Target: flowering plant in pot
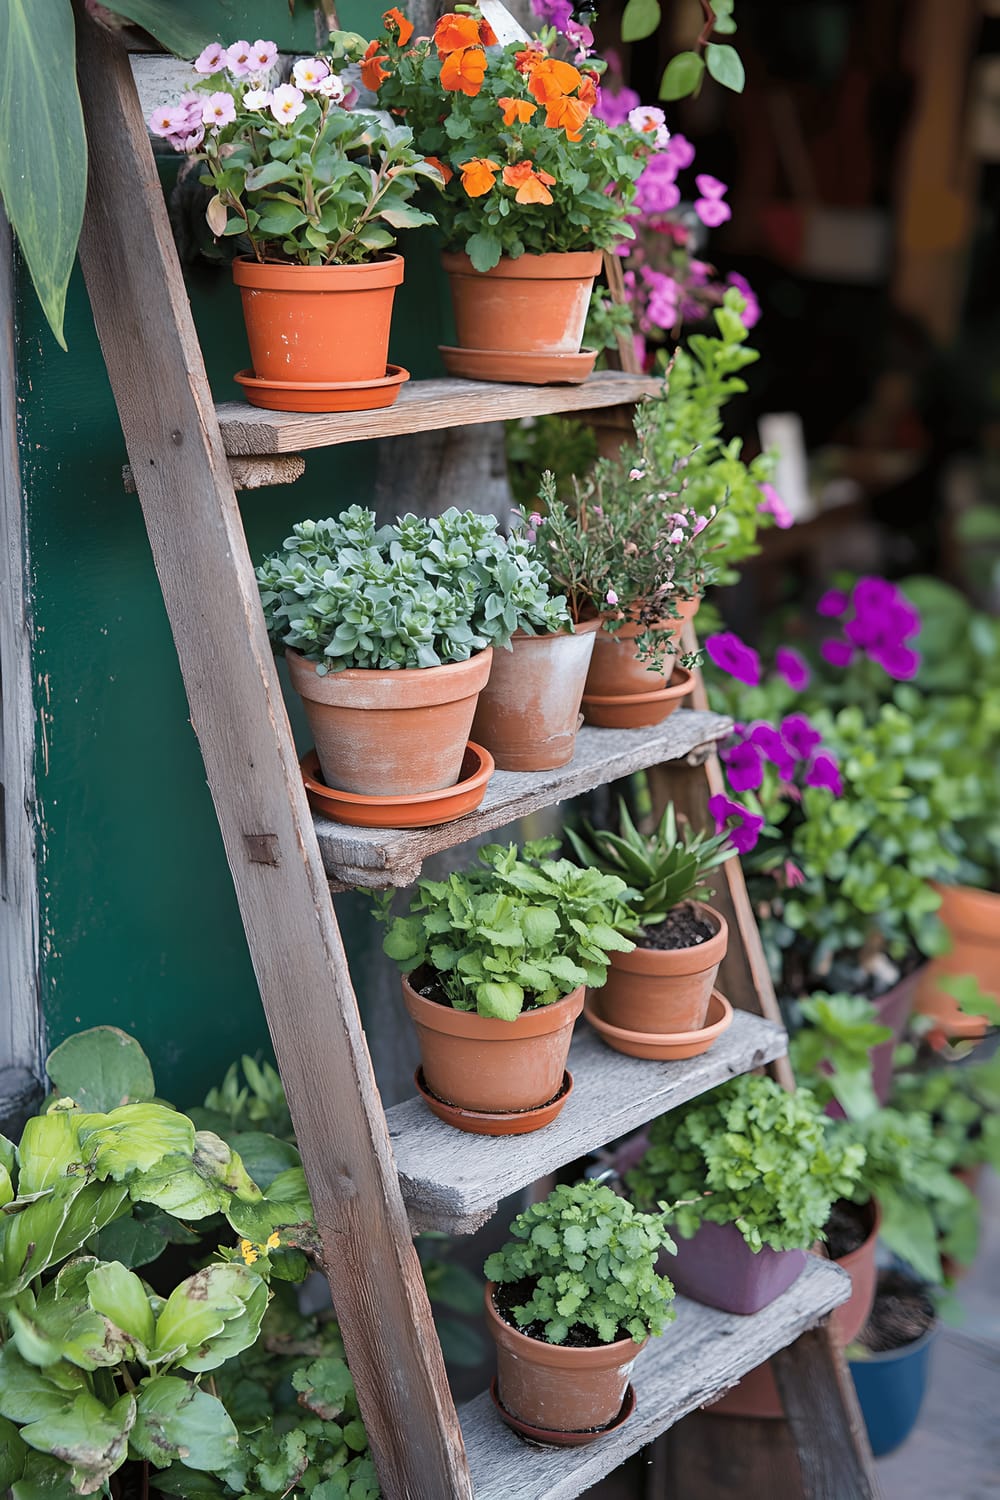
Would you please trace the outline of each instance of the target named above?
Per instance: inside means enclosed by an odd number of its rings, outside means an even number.
[[[241,379],[251,402],[284,410],[334,410],[351,399],[356,407],[385,405],[399,393],[399,371],[386,369],[393,294],[403,275],[402,258],[391,253],[397,230],[435,222],[411,201],[420,179],[441,184],[440,170],[415,151],[410,128],[349,107],[357,95],[341,75],[360,39],[325,54],[296,62],[290,82],[273,84],[278,49],[271,41],[208,46],[193,64],[202,78],[174,105],[156,109],[149,122],[152,131],[203,167],[202,181],[213,190],[205,216],[214,235],[234,239],[245,252],[233,262],[234,280],[240,285],[253,369]]]
[[[403,1000],[417,1030],[421,1050],[423,1091],[430,1108],[461,1128],[489,1134],[523,1133],[547,1123],[563,1105],[568,1087],[565,1068],[574,1022],[583,1007],[584,985],[603,985],[611,952],[630,950],[637,921],[625,903],[626,884],[617,877],[548,856],[559,846],[555,840],[538,840],[523,847],[494,845],[480,850],[476,865],[443,881],[420,880],[405,915],[391,918],[388,894],[375,910],[389,925],[383,948],[403,972]]]
[[[446,186],[436,210],[445,243],[444,266],[451,280],[459,349],[444,351],[447,365],[455,374],[541,382],[585,377],[595,354],[579,355],[591,286],[601,264],[601,252],[633,233],[625,215],[636,181],[650,155],[668,143],[660,110],[637,110],[625,124],[612,128],[593,115],[603,64],[550,29],[533,41],[500,46],[488,23],[471,11],[441,16],[431,37],[413,37],[413,26],[395,11],[387,11],[385,31],[371,44],[369,65],[380,105],[405,117],[420,151],[440,163]]]
[[[486,1259],[486,1311],[489,1330],[497,1345],[498,1375],[494,1398],[502,1416],[526,1435],[543,1432],[601,1435],[602,1430],[628,1417],[626,1395],[633,1363],[650,1336],[658,1336],[673,1315],[674,1290],[668,1277],[657,1273],[657,1256],[674,1247],[666,1228],[667,1212],[642,1213],[604,1184],[586,1181],[556,1187],[543,1202],[530,1205],[509,1226],[514,1238]]]
[[[625,1178],[628,1190],[640,1207],[663,1200],[675,1204],[672,1219],[680,1237],[673,1276],[679,1291],[695,1299],[734,1313],[755,1313],[787,1289],[804,1269],[806,1251],[823,1232],[835,1202],[852,1192],[864,1161],[864,1148],[856,1142],[834,1137],[820,1105],[806,1088],[790,1094],[767,1076],[744,1075],[656,1120],[650,1129],[648,1151]]]
[[[302,694],[327,786],[367,796],[393,796],[453,786],[459,776],[478,697],[489,676],[493,647],[505,645],[522,622],[541,621],[554,631],[567,620],[565,601],[551,595],[544,567],[520,539],[501,536],[494,517],[451,509],[432,519],[407,516],[380,529],[373,512],[356,506],[334,519],[298,523],[282,549],[256,570],[266,622],[273,644],[286,655],[295,689]]]
[[[668,803],[654,832],[643,836],[634,825],[624,800],[619,801],[620,834],[586,825],[586,839],[568,827],[565,833],[579,861],[628,881],[629,903],[640,924],[633,950],[612,955],[607,982],[590,997],[595,1017],[613,1029],[600,1032],[607,1043],[616,1048],[615,1030],[639,1034],[653,1042],[659,1036],[705,1030],[715,978],[727,949],[728,929],[724,918],[704,901],[710,893],[705,878],[735,852],[727,835],[696,832],[687,824],[679,830],[674,805]]]

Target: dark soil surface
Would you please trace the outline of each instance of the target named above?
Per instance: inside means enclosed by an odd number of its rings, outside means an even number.
[[[932,1325],[936,1315],[934,1305],[927,1293],[910,1278],[897,1272],[884,1271],[880,1274],[874,1307],[869,1321],[859,1336],[859,1342],[873,1353],[883,1352],[903,1347],[918,1340]]]
[[[661,950],[672,950],[699,946],[715,936],[716,928],[700,918],[691,904],[683,903],[671,911],[663,922],[653,927],[646,927],[641,932],[640,947]]]
[[[495,1289],[494,1300],[498,1313],[514,1329],[528,1337],[544,1341],[544,1326],[539,1320],[523,1327],[519,1325],[513,1313],[513,1308],[525,1305],[530,1299],[534,1290],[534,1282],[530,1277],[517,1282],[500,1284]],[[594,1330],[582,1325],[574,1325],[570,1329],[562,1347],[588,1348],[601,1346],[603,1341],[599,1339]],[[616,1340],[629,1337],[628,1331],[620,1328],[616,1335]]]
[[[411,985],[421,997],[449,1008],[453,1008],[450,1001],[443,991],[434,972],[425,968],[416,971],[408,976]],[[531,1011],[539,1008],[535,1002],[527,997],[522,1008],[522,1013]]]
[[[844,1199],[834,1204],[826,1228],[826,1248],[831,1259],[838,1260],[858,1249],[868,1237],[870,1219],[869,1206],[859,1206]]]

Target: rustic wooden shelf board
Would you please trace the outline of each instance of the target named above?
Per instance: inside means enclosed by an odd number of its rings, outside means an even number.
[[[750,1370],[797,1338],[850,1296],[850,1278],[839,1266],[812,1256],[799,1280],[769,1307],[752,1316],[733,1316],[678,1297],[676,1321],[638,1356],[633,1379],[637,1395],[636,1412],[616,1433],[581,1448],[544,1448],[527,1444],[502,1423],[487,1392],[459,1409],[476,1500],[570,1500],[591,1487],[640,1448],[689,1413],[719,1396]]]
[[[317,815],[315,826],[327,874],[342,888],[354,886],[379,887],[407,885],[416,879],[424,858],[611,781],[664,761],[679,761],[726,735],[733,721],[722,715],[683,709],[653,728],[627,730],[584,728],[578,733],[574,758],[567,766],[547,772],[496,772],[489,783],[483,803],[476,811],[451,823],[425,829],[405,830],[353,828]]]
[[[610,370],[594,373],[583,384],[542,386],[516,385],[442,378],[409,382],[402,387],[396,403],[381,410],[340,413],[313,413],[273,412],[238,401],[220,403],[215,409],[227,455],[234,456],[298,453],[307,449],[431,430],[554,413],[577,412],[628,404],[659,392],[662,382],[656,378]]]
[[[490,1218],[500,1200],[559,1167],[627,1133],[730,1078],[760,1066],[785,1053],[788,1039],[781,1027],[746,1012],[736,1011],[732,1025],[705,1055],[687,1061],[659,1062],[633,1059],[606,1047],[584,1020],[578,1022],[568,1062],[575,1086],[558,1118],[542,1130],[522,1136],[496,1138],[463,1133],[436,1119],[418,1097],[388,1110],[386,1114],[404,1201],[414,1228],[436,1228],[449,1233],[471,1233]]]

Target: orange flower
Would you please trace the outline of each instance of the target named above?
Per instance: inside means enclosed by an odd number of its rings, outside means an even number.
[[[576,95],[581,102],[585,103],[592,109],[597,103],[598,96],[596,83],[592,75],[585,75]]]
[[[429,155],[425,157],[425,161],[434,167],[441,173],[445,185],[450,181],[454,174],[451,168],[435,156]]]
[[[470,97],[475,97],[481,89],[487,65],[486,54],[479,46],[472,46],[459,51],[450,52],[444,58],[441,65],[440,82],[445,90],[462,93]]]
[[[396,39],[398,45],[405,46],[412,36],[414,31],[414,26],[396,7],[392,7],[383,14],[382,18],[383,24],[387,30],[394,30],[398,33]]]
[[[478,35],[481,45],[485,47],[495,45],[499,45],[498,39],[493,30],[489,22],[485,19],[480,19],[478,23]]]
[[[365,87],[376,93],[381,84],[390,75],[390,71],[381,65],[388,62],[388,55],[378,53],[379,42],[373,40],[367,48],[361,63],[361,79]]]
[[[496,174],[499,170],[499,164],[487,158],[475,157],[461,165],[462,186],[470,197],[483,196],[493,188]]]
[[[545,124],[551,128],[564,127],[568,141],[577,141],[581,140],[581,130],[591,111],[591,105],[577,98],[564,96],[548,103]]]
[[[538,102],[546,104],[556,99],[569,94],[583,82],[581,73],[572,65],[561,60],[547,57],[541,59],[531,71],[528,87],[529,92]]]
[[[533,48],[529,48],[516,53],[514,60],[517,71],[522,74],[530,74],[544,58],[544,54]]]
[[[508,186],[516,188],[515,201],[524,204],[536,203],[549,204],[554,201],[547,185],[555,184],[556,178],[543,171],[536,170],[530,160],[524,160],[511,166],[505,167],[502,174],[504,183]]]
[[[441,57],[480,43],[479,24],[474,18],[454,13],[447,13],[436,22],[433,40]]]
[[[499,99],[498,103],[503,112],[503,124],[508,127],[516,123],[527,123],[536,111],[537,106],[526,100],[519,100],[506,96]]]

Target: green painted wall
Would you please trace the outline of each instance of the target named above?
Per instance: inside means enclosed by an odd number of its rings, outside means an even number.
[[[239,1052],[267,1046],[266,1030],[249,958],[137,500],[122,491],[123,440],[79,272],[72,284],[66,326],[69,354],[60,351],[43,323],[25,275],[19,289],[19,405],[35,628],[34,664],[40,716],[37,757],[44,1011],[50,1046],[82,1026],[113,1022],[136,1034],[153,1058],[160,1092],[182,1104],[194,1103]],[[306,476],[294,486],[253,492],[240,498],[251,552],[255,558],[282,542],[292,522],[369,500],[376,461],[372,444],[308,455]],[[247,363],[241,315],[228,270],[199,266],[188,274],[188,288],[217,398],[233,399],[232,373]],[[431,245],[416,241],[407,246],[407,281],[398,300],[391,355],[418,375],[435,371],[442,301]],[[231,36],[275,35],[284,47],[293,46],[283,2],[236,6]],[[340,6],[342,25],[363,28],[375,7],[358,1]],[[293,43],[304,50],[311,44],[313,16],[299,1]],[[374,934],[362,926],[353,935],[352,961],[361,974]]]

